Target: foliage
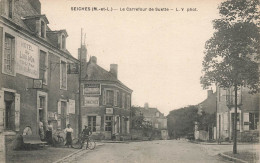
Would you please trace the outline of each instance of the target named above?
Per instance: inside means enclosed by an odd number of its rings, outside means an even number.
[[[211,127],[216,125],[216,113],[213,114],[207,113],[204,111],[202,111],[202,112],[198,119],[198,129],[201,130],[208,131],[209,127],[210,129]]]
[[[152,126],[150,122],[149,121],[145,121],[145,119],[143,115],[144,114],[141,114],[137,107],[132,107],[131,112],[132,119],[131,117],[132,124],[132,128],[135,129],[148,129],[152,128]]]
[[[213,83],[217,84],[221,87],[244,86],[248,87],[251,91],[251,93],[255,93],[259,91],[260,82],[259,81],[259,65],[256,61],[259,59],[260,45],[259,22],[256,21],[259,20],[259,0],[229,0],[222,3],[219,7],[219,13],[221,18],[213,21],[213,25],[215,32],[211,38],[206,42],[205,49],[205,55],[203,63],[203,70],[204,74],[201,78],[201,83],[205,89]]]
[[[175,110],[172,110],[167,117],[167,123],[169,136],[172,138],[178,138],[186,136],[190,135],[189,134],[194,132],[194,125],[195,121],[198,121],[199,115],[196,113],[198,113],[198,109],[197,106],[189,106]]]

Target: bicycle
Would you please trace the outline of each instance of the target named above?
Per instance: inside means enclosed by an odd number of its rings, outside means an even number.
[[[60,129],[56,129],[58,130],[54,133],[53,138],[54,142],[53,140],[55,146],[60,145],[64,145],[64,140],[65,142],[64,137],[64,132]]]
[[[93,150],[96,146],[96,144],[94,140],[89,137],[91,136],[87,136],[86,139],[81,139],[84,137],[80,136],[80,138],[74,138],[72,141],[72,147],[76,149],[81,149],[84,145],[86,140],[87,142],[86,149],[88,149]]]

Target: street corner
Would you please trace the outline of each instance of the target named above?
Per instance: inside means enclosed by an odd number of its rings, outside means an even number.
[[[225,159],[228,160],[235,162],[242,163],[252,163],[259,162],[259,154],[257,152],[249,151],[238,151],[237,155],[232,153],[234,152],[230,151],[228,152],[219,153],[219,157],[220,156]]]

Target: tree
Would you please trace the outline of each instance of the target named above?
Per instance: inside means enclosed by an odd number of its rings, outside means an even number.
[[[170,111],[169,115],[167,115],[167,124],[168,132],[171,138],[178,138],[187,136],[192,133],[194,132],[194,126],[196,121],[197,123],[198,119],[198,110],[197,106],[196,106],[190,105],[192,106],[189,106],[175,110]]]
[[[203,64],[203,75],[201,78],[201,83],[205,89],[212,84],[216,84],[220,87],[233,88],[235,93],[235,100],[234,137],[233,154],[237,153],[236,137],[237,109],[237,92],[240,87],[247,87],[250,89],[250,93],[258,93],[260,84],[259,79],[259,64],[258,62],[260,49],[259,42],[260,37],[259,32],[259,0],[228,0],[221,3],[218,9],[219,9],[220,18],[213,21],[213,26],[215,30],[214,35],[205,43],[205,54]]]

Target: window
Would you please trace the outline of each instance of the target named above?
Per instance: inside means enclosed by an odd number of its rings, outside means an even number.
[[[60,74],[61,72],[60,77],[60,88],[62,89],[66,89],[67,87],[67,72],[66,68],[67,70],[66,62],[62,61],[61,62],[60,67],[61,71]]]
[[[45,35],[46,29],[44,21],[41,21],[40,25],[41,23],[41,37],[45,38]]]
[[[119,91],[116,92],[117,102],[117,106],[121,105],[120,104],[120,96]]]
[[[252,130],[256,130],[258,125],[259,125],[259,114],[257,113],[249,113],[249,129]]]
[[[46,52],[42,51],[40,51],[40,71],[39,78],[42,79],[44,84],[48,83],[47,82],[47,56]]]
[[[5,39],[4,56],[3,64],[4,66],[4,73],[10,74],[13,75],[14,73],[14,64],[15,48],[15,41],[14,37],[11,36],[7,34],[5,34]]]
[[[106,116],[105,119],[105,131],[112,131],[112,116]]]
[[[106,104],[109,105],[113,106],[114,100],[114,91],[112,90],[107,90],[106,93]]]
[[[130,109],[130,97],[131,96],[127,95],[127,102],[126,100],[127,109]]]
[[[125,108],[125,93],[122,93],[122,108]]]
[[[8,1],[7,4],[7,13],[9,18],[12,18],[13,16],[13,0],[6,0]]]
[[[96,116],[88,116],[88,125],[89,129],[93,132],[96,132]]]
[[[60,36],[62,37],[62,44],[61,48],[64,50],[66,47],[66,39],[64,35]]]

